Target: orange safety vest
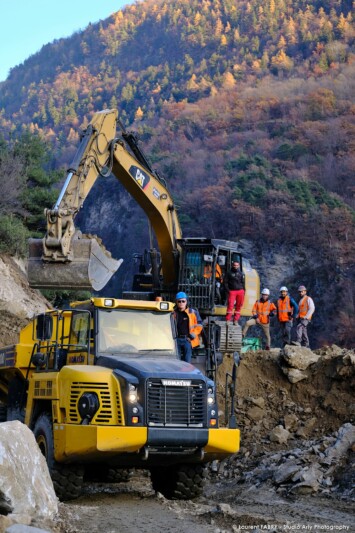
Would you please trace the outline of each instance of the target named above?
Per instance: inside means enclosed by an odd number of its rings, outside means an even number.
[[[204,273],[203,275],[205,279],[210,279],[212,275],[212,265],[210,264],[204,266]],[[217,262],[215,270],[215,276],[218,281],[221,281],[222,277],[222,271],[220,266]]]
[[[291,307],[290,298],[291,297],[287,296],[284,299],[280,298],[277,302],[278,316],[278,320],[281,322],[287,322],[292,318],[293,308]]]
[[[269,322],[269,316],[272,311],[276,310],[276,306],[271,302],[268,300],[265,301],[257,300],[254,305],[252,311],[253,315],[257,314],[259,319],[260,323],[264,324],[268,324]]]
[[[299,317],[301,318],[305,318],[308,312],[309,308],[309,297],[306,295],[300,300],[299,305]],[[311,317],[308,319],[311,320],[312,316],[311,314]]]
[[[198,324],[196,314],[193,312],[188,308],[184,311],[188,313],[189,323],[189,331],[190,333],[194,333],[196,335],[195,339],[191,339],[191,344],[194,349],[196,347],[200,345],[199,335],[204,327],[200,324]],[[174,310],[174,317],[176,321],[176,313]]]

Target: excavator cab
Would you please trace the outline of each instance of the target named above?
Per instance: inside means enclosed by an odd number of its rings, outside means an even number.
[[[179,290],[186,292],[189,298],[189,306],[198,309],[202,317],[213,317],[221,330],[221,350],[227,352],[241,351],[242,335],[240,326],[234,326],[228,327],[224,319],[227,310],[226,303],[227,296],[224,291],[223,282],[226,273],[231,267],[232,262],[238,260],[245,275],[246,289],[244,303],[241,312],[241,316],[251,316],[252,308],[260,293],[260,283],[258,274],[251,266],[248,260],[243,257],[239,243],[224,240],[200,238],[186,238],[176,241],[181,248],[179,276]]]
[[[244,304],[242,311],[242,316],[250,316],[254,302],[258,298],[260,285],[258,273],[251,267],[249,261],[243,257],[240,245],[234,242],[216,239],[194,238],[186,238],[177,241],[181,248],[179,280],[179,290],[184,291],[188,294],[191,306],[198,309],[203,316],[218,315],[224,316],[226,312],[226,297],[223,287],[224,276],[231,267],[232,262],[236,260],[240,263],[246,279],[246,292]]]

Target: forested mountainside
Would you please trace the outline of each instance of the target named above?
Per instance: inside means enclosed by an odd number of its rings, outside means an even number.
[[[202,235],[233,239],[247,239],[253,242],[255,261],[265,265],[261,281],[272,286],[271,265],[276,249],[288,257],[292,268],[286,270],[281,284],[307,281],[325,315],[317,326],[319,340],[336,339],[344,343],[353,342],[352,316],[354,312],[354,210],[355,205],[354,160],[354,18],[355,8],[351,1],[257,0],[146,0],[130,6],[70,37],[45,46],[21,65],[12,70],[7,80],[0,85],[0,123],[4,136],[0,180],[5,181],[5,173],[20,157],[24,134],[28,149],[28,132],[49,143],[52,158],[43,166],[51,171],[45,179],[25,165],[27,174],[18,185],[16,219],[35,231],[49,185],[59,179],[54,169],[68,165],[78,145],[81,130],[96,110],[117,106],[125,126],[137,131],[153,164],[165,177],[177,203],[185,235]],[[89,199],[80,223],[113,241],[117,256],[132,253],[131,247],[145,244],[147,233],[140,211],[114,182],[98,184],[95,199]],[[26,185],[37,202],[26,202],[21,187]],[[114,216],[109,206],[114,197],[118,208]],[[10,208],[3,201],[1,213],[7,215]]]

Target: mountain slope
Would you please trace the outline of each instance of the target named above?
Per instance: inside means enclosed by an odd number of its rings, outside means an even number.
[[[262,265],[262,283],[269,285],[277,296],[278,282],[294,288],[306,282],[319,305],[321,320],[315,326],[318,343],[331,338],[341,330],[340,342],[347,343],[355,337],[351,327],[355,296],[352,290],[354,255],[354,222],[355,192],[353,183],[354,167],[354,31],[352,2],[331,0],[308,3],[302,0],[237,1],[233,0],[172,0],[168,2],[151,0],[138,3],[79,33],[46,46],[22,65],[13,69],[7,81],[0,85],[0,121],[3,131],[15,135],[25,127],[49,140],[53,148],[53,165],[69,164],[78,144],[80,129],[85,126],[95,110],[118,106],[123,122],[138,131],[152,162],[165,177],[178,205],[184,234],[252,240],[254,264]],[[142,213],[115,183],[99,184],[87,202],[80,221],[84,231],[97,231],[114,254],[129,260],[134,247],[147,246],[148,232]],[[273,278],[272,262],[278,247],[288,259],[290,270]],[[115,203],[117,209],[111,210],[105,199]]]

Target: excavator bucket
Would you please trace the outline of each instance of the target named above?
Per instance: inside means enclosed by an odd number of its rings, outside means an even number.
[[[41,289],[60,289],[83,290],[93,290],[97,291],[103,288],[118,269],[123,261],[112,258],[108,251],[103,248],[95,238],[81,238],[72,240],[73,259],[71,261],[61,262],[46,261],[43,257],[43,243],[42,239],[29,239],[28,279],[30,287]]]

